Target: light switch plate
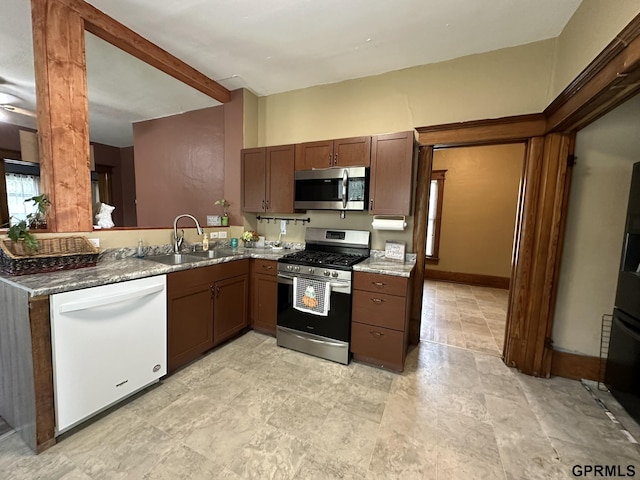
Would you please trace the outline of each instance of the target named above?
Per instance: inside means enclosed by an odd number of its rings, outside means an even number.
[[[225,231],[221,231],[217,233],[219,233],[219,238],[222,239],[226,239],[227,237],[227,232]]]

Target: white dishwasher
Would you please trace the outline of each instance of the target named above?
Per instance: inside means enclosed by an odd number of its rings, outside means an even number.
[[[93,415],[157,381],[167,370],[167,340],[166,275],[151,277],[51,295],[50,299],[56,424],[56,433],[60,434]]]

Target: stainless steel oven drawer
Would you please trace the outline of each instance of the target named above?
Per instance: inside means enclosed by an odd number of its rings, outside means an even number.
[[[277,345],[301,352],[337,362],[345,365],[349,363],[349,343],[299,331],[280,326],[277,326]]]

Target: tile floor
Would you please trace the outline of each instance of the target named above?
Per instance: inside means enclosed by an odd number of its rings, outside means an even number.
[[[427,280],[424,289],[422,313],[421,340],[433,342],[502,356],[509,290]]]
[[[640,446],[631,443],[580,382],[560,378],[536,379],[507,368],[494,352],[476,351],[425,341],[410,351],[404,374],[395,374],[355,363],[344,366],[277,347],[274,339],[251,331],[229,344],[222,346],[145,393],[72,434],[39,456],[33,455],[15,433],[0,440],[0,479],[13,479],[347,479],[570,479],[573,465],[631,465],[640,472]]]

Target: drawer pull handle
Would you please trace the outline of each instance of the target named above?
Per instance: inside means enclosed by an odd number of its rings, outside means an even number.
[[[371,283],[377,287],[384,287],[386,284],[382,282],[373,282]]]
[[[371,298],[371,301],[378,304],[382,304],[384,301],[384,299],[376,298]]]
[[[263,263],[262,267],[263,269],[267,269],[268,270],[272,269],[272,266],[270,265],[264,265]]]
[[[380,337],[384,336],[384,333],[382,332],[374,331],[370,331],[370,334],[376,337]]]

